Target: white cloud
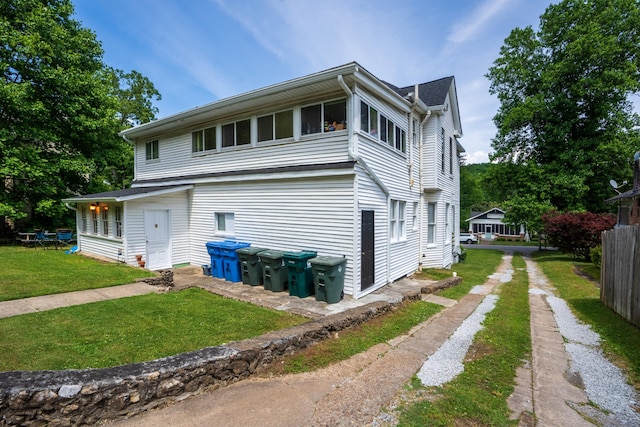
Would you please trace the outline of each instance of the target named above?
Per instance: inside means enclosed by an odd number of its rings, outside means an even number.
[[[484,163],[488,163],[489,161],[488,153],[484,152],[486,151],[479,150],[472,153],[466,153],[465,157],[466,161],[466,164]]]
[[[504,8],[508,5],[509,0],[485,0],[482,4],[475,9],[471,15],[453,25],[453,30],[447,41],[454,44],[461,44],[477,36],[478,33],[483,30],[487,23]]]

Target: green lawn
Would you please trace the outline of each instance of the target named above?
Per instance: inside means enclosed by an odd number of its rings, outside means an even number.
[[[454,264],[451,270],[445,269],[426,269],[414,277],[418,278],[422,278],[430,280],[441,280],[445,278],[451,277],[453,272],[463,279],[460,285],[438,292],[438,295],[454,299],[459,299],[468,293],[473,286],[484,284],[487,280],[488,276],[494,273],[501,262],[504,252],[497,250],[475,249],[470,248],[466,250],[467,254],[465,262]]]
[[[269,331],[286,328],[309,320],[284,312],[271,310],[214,295],[201,289],[192,288],[179,292],[146,295],[83,305],[0,319],[0,371],[21,370],[52,370],[108,367],[144,361],[257,336]]]
[[[0,301],[4,301],[43,295],[98,288],[130,283],[139,278],[154,276],[152,272],[118,263],[111,263],[103,262],[76,254],[65,254],[63,250],[56,250],[52,248],[47,250],[12,246],[0,246],[0,258],[4,266],[0,283]]]

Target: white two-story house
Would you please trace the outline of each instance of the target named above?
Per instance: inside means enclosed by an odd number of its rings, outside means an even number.
[[[68,198],[64,201],[76,207],[79,250],[136,265],[136,255],[141,255],[152,270],[209,263],[206,242],[226,240],[249,242],[253,246],[286,251],[312,250],[321,255],[346,256],[345,294],[357,298],[424,267],[448,267],[455,261],[459,219],[459,155],[464,151],[458,140],[462,134],[454,77],[402,88],[384,83],[355,62],[221,100],[126,130],[121,134],[135,147],[135,178],[130,189]]]

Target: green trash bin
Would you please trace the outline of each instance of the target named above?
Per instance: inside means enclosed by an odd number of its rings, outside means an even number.
[[[236,250],[240,262],[242,283],[253,286],[257,286],[262,284],[262,267],[258,255],[260,252],[268,250],[264,248],[252,247],[243,247]]]
[[[313,276],[309,259],[317,257],[317,252],[313,251],[302,251],[298,252],[286,252],[282,255],[287,268],[288,276],[289,295],[303,298],[313,294]]]
[[[342,257],[320,256],[309,260],[312,267],[316,300],[321,301],[325,301],[330,304],[337,303],[344,297],[344,282],[346,266],[346,258]]]
[[[265,290],[270,290],[273,292],[280,292],[287,289],[288,279],[288,275],[286,266],[283,257],[284,252],[276,250],[266,250],[259,253],[258,256],[262,266],[263,282]]]

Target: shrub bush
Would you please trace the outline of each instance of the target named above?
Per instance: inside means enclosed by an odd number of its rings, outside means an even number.
[[[590,257],[592,262],[597,268],[601,268],[602,254],[602,247],[603,246],[599,245],[590,249]]]
[[[560,213],[553,211],[543,215],[544,232],[547,236],[549,243],[565,253],[569,253],[575,256],[584,258],[586,261],[590,261],[590,253],[591,249],[601,244],[601,233],[606,230],[610,229],[615,225],[616,219],[614,214],[598,214],[586,212],[576,212]]]

